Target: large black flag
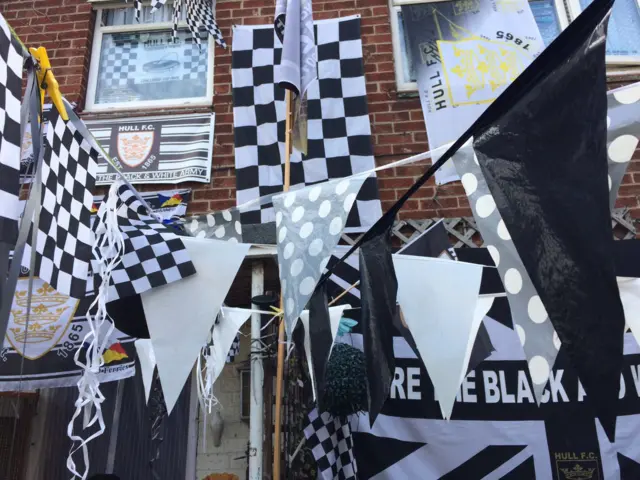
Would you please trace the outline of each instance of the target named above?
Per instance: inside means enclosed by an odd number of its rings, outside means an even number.
[[[609,438],[615,438],[615,407],[618,399],[623,349],[624,315],[616,280],[613,257],[613,236],[610,218],[606,144],[606,120],[607,114],[605,52],[606,29],[613,0],[596,0],[557,41],[553,43],[487,111],[481,118],[474,133],[474,148],[483,174],[508,232],[500,236],[507,241],[512,241],[539,295],[530,305],[543,305],[560,339]],[[540,323],[541,317],[530,312],[531,321]],[[509,279],[505,277],[505,287],[510,290]],[[518,290],[517,282],[510,287]],[[512,272],[512,279],[520,273]]]

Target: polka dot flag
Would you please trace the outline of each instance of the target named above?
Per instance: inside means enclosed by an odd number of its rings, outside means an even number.
[[[327,182],[275,196],[272,201],[276,215],[277,245],[281,286],[284,300],[284,316],[287,335],[290,336],[295,326],[295,322],[306,305],[329,261],[346,223],[348,215],[367,176],[361,175]]]
[[[625,319],[615,274],[607,157],[614,162],[628,158],[637,144],[637,137],[620,136],[607,145],[607,103],[605,52],[606,29],[602,27],[613,1],[597,0],[563,34],[553,46],[543,52],[479,120],[474,133],[473,150],[494,201],[471,197],[477,218],[497,218],[498,211],[505,226],[499,230],[512,239],[495,245],[499,252],[510,243],[519,257],[501,258],[505,290],[525,307],[529,321],[523,321],[525,348],[534,343],[528,354],[529,370],[538,391],[548,376],[552,360],[557,355],[553,339],[554,329],[607,436],[613,442],[616,426],[615,411],[620,387]],[[546,329],[544,337],[528,334],[542,329]],[[526,287],[525,275],[529,275],[531,289]]]
[[[539,402],[560,347],[561,342],[551,323],[544,305],[525,269],[488,187],[477,160],[471,149],[464,149],[453,158],[482,236],[504,283],[516,329],[527,359],[536,397]],[[640,84],[635,84],[609,93],[607,118],[608,132],[608,181],[610,193],[610,207],[614,206],[619,186],[640,138]]]

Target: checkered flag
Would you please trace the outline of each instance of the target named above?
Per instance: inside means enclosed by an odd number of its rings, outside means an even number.
[[[178,25],[182,12],[182,5],[186,10],[186,22],[192,36],[194,42],[201,46],[200,27],[203,27],[214,39],[217,44],[224,48],[227,47],[214,15],[214,7],[211,0],[174,0],[173,23],[173,29],[172,36],[174,40],[177,38]],[[152,0],[152,12],[164,5],[167,0]]]
[[[308,156],[303,156],[295,149],[291,159],[291,185],[294,189],[363,172],[375,168],[366,95],[359,16],[316,23],[315,34],[318,51],[318,81],[311,84],[307,92],[308,116]],[[281,62],[281,44],[272,25],[261,27],[235,26],[233,39],[232,66],[237,204],[241,205],[265,195],[281,192],[283,188],[285,153],[285,130],[286,110],[284,89],[274,84],[274,66]],[[376,177],[372,176],[365,181],[348,218],[346,231],[364,231],[382,215]],[[272,204],[251,206],[242,212],[242,222],[246,224],[272,222],[275,218]]]
[[[112,273],[107,298],[111,301],[139,294],[156,287],[171,283],[196,273],[195,268],[181,239],[158,220],[150,216],[145,207],[127,185],[121,184],[117,189],[116,215],[118,226],[124,240],[124,249],[121,262],[115,267]],[[93,229],[96,233],[96,245],[100,244],[104,236],[107,213],[107,198],[99,209]],[[94,285],[97,291],[98,285]]]
[[[228,353],[227,360],[226,358],[226,363],[233,363],[235,359],[236,356],[239,355],[240,349],[240,334],[238,333],[235,338]]]
[[[317,408],[309,413],[309,424],[304,430],[307,441],[307,445],[311,450],[319,469],[319,479],[328,480],[344,480],[357,478],[357,466],[354,454],[354,442],[349,422],[344,423],[338,418],[332,417],[327,411],[319,415]]]
[[[34,274],[49,284],[60,293],[81,299],[85,297],[87,289],[86,285],[94,236],[90,226],[90,219],[96,178],[98,153],[76,128],[72,122],[63,120],[56,108],[52,108],[48,118],[50,122],[45,136],[42,171],[36,173],[42,176],[42,185],[41,208],[37,236]],[[31,232],[27,241],[21,265],[28,268],[30,264],[31,254]]]
[[[133,84],[132,78],[136,71],[136,65],[138,58],[138,52],[139,42],[134,38],[128,39],[125,43],[114,37],[109,36],[104,39],[101,55],[101,68],[99,73],[100,81],[111,88],[118,87],[125,87]]]
[[[0,242],[14,246],[18,235],[18,220],[20,216],[19,190],[20,186],[20,161],[21,155],[20,122],[20,106],[23,60],[21,46],[12,34],[8,24],[0,13]]]

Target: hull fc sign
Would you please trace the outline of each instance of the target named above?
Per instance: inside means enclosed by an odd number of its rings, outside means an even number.
[[[178,183],[188,181],[193,181],[206,183],[210,182],[214,128],[214,114],[197,114],[196,115],[166,116],[88,121],[87,126],[109,155],[114,163],[131,183]],[[110,184],[117,179],[116,171],[101,157],[97,180],[98,185]]]

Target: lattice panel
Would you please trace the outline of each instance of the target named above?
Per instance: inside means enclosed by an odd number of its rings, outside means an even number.
[[[456,248],[468,247],[473,248],[483,246],[484,244],[473,217],[444,218],[444,225],[449,234],[452,246]],[[427,219],[425,220],[403,220],[396,222],[392,230],[395,246],[401,246],[408,243],[428,229],[441,219]],[[628,208],[615,209],[612,215],[612,225],[614,233],[614,238],[618,240],[636,238],[637,232],[635,221],[631,216]],[[353,245],[362,235],[343,234],[341,240],[343,245]]]

